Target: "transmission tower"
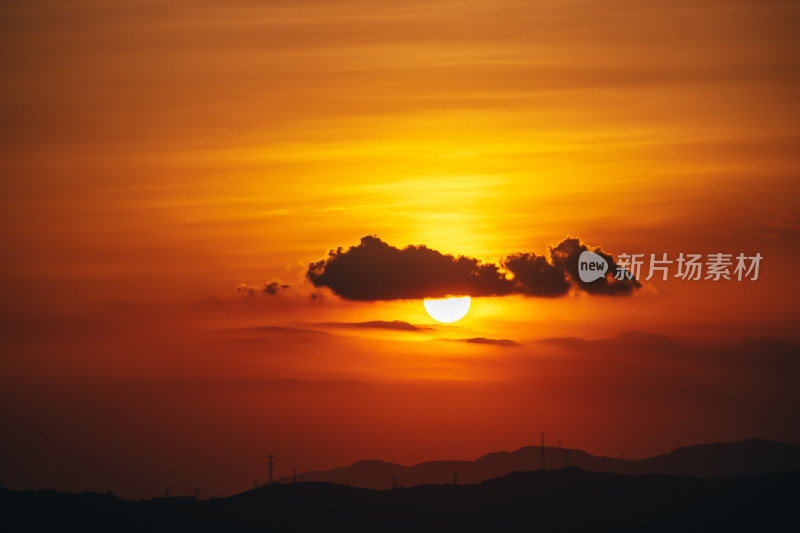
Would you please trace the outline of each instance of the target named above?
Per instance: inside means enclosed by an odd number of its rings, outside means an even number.
[[[540,460],[540,470],[544,470],[545,468],[545,443],[544,445],[545,438],[545,434],[541,432],[541,439]]]
[[[273,461],[274,455],[268,455],[268,485],[271,485],[273,482]]]

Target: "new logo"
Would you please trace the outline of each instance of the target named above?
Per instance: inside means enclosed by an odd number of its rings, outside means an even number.
[[[609,268],[608,262],[601,256],[591,251],[585,250],[580,254],[578,262],[578,273],[581,281],[588,283],[604,277]]]

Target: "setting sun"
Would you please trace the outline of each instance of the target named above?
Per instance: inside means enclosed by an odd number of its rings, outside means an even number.
[[[428,314],[435,320],[444,323],[450,323],[458,321],[468,313],[471,303],[471,298],[467,296],[459,298],[429,299],[424,300],[424,306]]]

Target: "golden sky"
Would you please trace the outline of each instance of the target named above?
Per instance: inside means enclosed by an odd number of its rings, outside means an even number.
[[[746,358],[758,353],[791,354],[800,340],[797,283],[800,173],[800,7],[793,1],[312,1],[74,1],[4,2],[0,10],[0,279],[2,423],[8,434],[0,481],[15,487],[106,488],[105,483],[137,495],[159,490],[166,481],[126,471],[114,455],[143,449],[144,472],[167,471],[190,486],[197,464],[237,455],[237,462],[209,467],[209,493],[228,493],[250,483],[266,447],[304,471],[371,457],[406,462],[436,458],[463,458],[528,444],[545,429],[590,452],[616,454],[624,439],[642,455],[700,441],[758,436],[799,441],[790,421],[797,413],[786,372]],[[371,234],[398,248],[411,244],[494,263],[515,252],[543,253],[570,235],[610,253],[759,253],[764,257],[758,282],[652,281],[629,297],[592,297],[575,291],[558,299],[515,296],[474,298],[468,317],[451,326],[434,325],[419,301],[349,302],[307,283],[306,268],[335,248],[354,246]],[[608,354],[651,354],[662,337],[616,337],[634,329],[682,342],[681,356],[600,364]],[[220,433],[188,460],[142,442],[171,440],[178,450],[208,428]],[[118,474],[77,476],[34,467],[46,455]],[[413,332],[319,324],[399,320],[431,328]],[[594,346],[553,345],[552,338],[610,339],[596,360],[584,361]],[[238,284],[256,286],[275,279],[291,286],[275,295],[237,293]],[[756,406],[737,421],[730,402],[755,399],[776,414],[766,419]],[[744,350],[745,370],[713,354]],[[512,339],[519,347],[462,342],[468,338]],[[64,440],[63,457],[50,450],[48,439]],[[327,450],[319,449],[319,433],[332,434]],[[742,338],[760,338],[760,348],[738,344]],[[746,381],[750,364],[762,385]]]

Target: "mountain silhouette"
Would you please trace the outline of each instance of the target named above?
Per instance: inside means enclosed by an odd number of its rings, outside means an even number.
[[[669,453],[639,460],[595,456],[578,449],[545,447],[545,469],[560,469],[568,466],[575,466],[587,471],[637,475],[655,474],[712,477],[753,476],[800,469],[800,446],[759,439],[751,439],[739,442],[696,445],[678,448]],[[369,460],[359,461],[349,466],[323,471],[311,471],[298,474],[297,480],[324,482],[381,490],[391,488],[394,480],[401,486],[448,483],[453,480],[453,473],[457,471],[460,483],[477,483],[518,471],[536,470],[540,468],[541,446],[527,446],[512,452],[496,452],[485,455],[473,461],[458,461],[454,460],[430,461],[408,466],[383,461]],[[278,482],[289,482],[292,478],[281,478]]]
[[[230,497],[201,500],[179,497],[126,502],[109,494],[66,494],[53,491],[32,491],[14,492],[0,488],[0,529],[7,532],[28,531],[151,531],[222,531],[243,532],[266,531],[350,531],[423,532],[532,531],[649,531],[745,531],[800,530],[800,516],[796,512],[800,472],[787,472],[762,476],[709,479],[658,475],[632,476],[584,471],[575,467],[557,470],[512,473],[474,485],[424,485],[394,490],[374,490],[318,482],[270,485]]]

